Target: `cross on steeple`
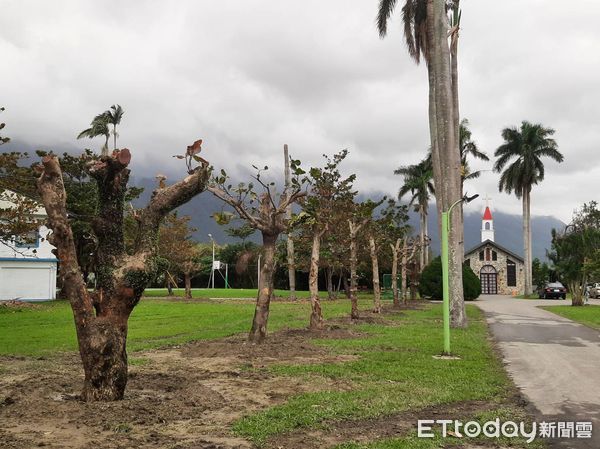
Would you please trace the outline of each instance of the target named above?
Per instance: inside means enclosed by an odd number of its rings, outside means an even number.
[[[486,192],[486,196],[481,200],[485,200],[486,204],[486,208],[489,207],[489,202],[491,199],[487,193]]]

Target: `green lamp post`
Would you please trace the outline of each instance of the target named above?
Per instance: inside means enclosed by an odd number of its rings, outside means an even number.
[[[444,355],[450,355],[450,318],[449,295],[449,263],[448,242],[448,238],[450,223],[449,217],[452,210],[456,205],[462,202],[468,203],[480,196],[477,194],[469,197],[466,193],[462,198],[453,203],[447,211],[442,213],[442,249],[441,253],[442,265],[443,289],[443,315],[444,337]]]

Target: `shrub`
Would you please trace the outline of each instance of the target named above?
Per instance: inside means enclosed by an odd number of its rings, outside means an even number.
[[[425,268],[421,274],[419,286],[419,292],[422,297],[433,299],[442,299],[443,295],[442,276],[442,268],[441,259],[439,256],[432,260],[429,265]],[[476,299],[481,293],[481,287],[480,280],[468,265],[463,265],[463,283],[464,299],[468,301]]]

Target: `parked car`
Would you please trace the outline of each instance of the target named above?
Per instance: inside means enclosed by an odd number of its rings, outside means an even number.
[[[566,299],[567,289],[559,282],[549,282],[544,285],[538,292],[539,298],[544,299],[557,298]]]
[[[600,298],[600,283],[593,283],[589,291],[589,297],[592,298]]]

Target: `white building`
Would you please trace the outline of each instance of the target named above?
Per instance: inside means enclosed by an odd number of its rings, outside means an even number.
[[[46,240],[50,230],[43,225],[38,230],[26,236],[5,241],[0,240],[0,300],[15,300],[39,301],[55,299],[56,294],[57,259],[51,251],[55,248]],[[14,200],[19,196],[14,192],[6,190],[0,194],[0,209],[9,209],[15,206]],[[44,207],[39,207],[35,212],[35,219],[43,219],[46,215]]]

